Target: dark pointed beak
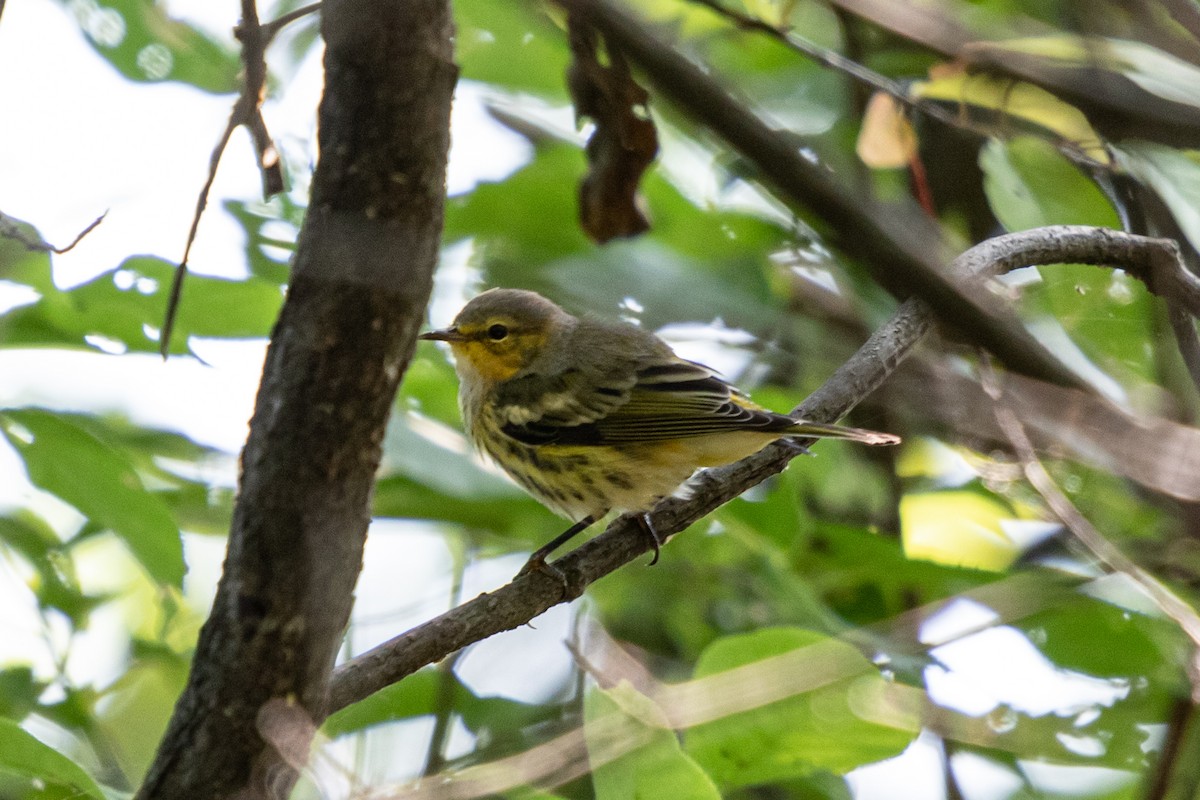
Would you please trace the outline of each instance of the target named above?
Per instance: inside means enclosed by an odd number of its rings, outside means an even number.
[[[466,337],[459,332],[456,328],[451,328],[429,331],[418,335],[418,339],[422,340],[433,341],[460,342],[465,341]]]

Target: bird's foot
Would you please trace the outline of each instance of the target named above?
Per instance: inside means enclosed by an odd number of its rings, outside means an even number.
[[[595,516],[589,515],[570,526],[567,530],[533,553],[515,577],[519,578],[532,572],[540,572],[549,575],[559,581],[563,586],[565,595],[569,592],[569,584],[563,572],[547,562],[547,558],[558,548],[595,522]]]
[[[564,596],[568,595],[570,586],[565,574],[559,569],[547,561],[548,552],[544,552],[547,548],[542,548],[534,553],[526,562],[515,576],[514,580],[533,573],[542,573],[552,578],[561,584]]]

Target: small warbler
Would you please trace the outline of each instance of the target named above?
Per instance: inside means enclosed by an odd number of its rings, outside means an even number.
[[[645,514],[657,501],[673,492],[699,468],[732,463],[783,437],[821,437],[846,439],[871,445],[895,445],[901,440],[892,434],[802,421],[764,409],[702,364],[682,359],[658,336],[629,324],[576,318],[535,292],[495,288],[474,298],[461,310],[449,328],[422,333],[419,339],[449,342],[460,383],[459,399],[467,432],[474,443],[540,502],[576,523],[533,555],[525,568],[545,568],[546,555],[613,509],[639,513],[644,528],[654,538],[657,561],[659,540]]]

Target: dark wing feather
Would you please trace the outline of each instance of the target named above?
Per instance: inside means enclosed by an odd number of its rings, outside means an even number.
[[[734,388],[701,364],[657,354],[631,369],[628,375],[611,376],[597,384],[581,371],[568,371],[549,379],[533,375],[511,382],[505,390],[506,403],[499,406],[504,433],[527,444],[594,445],[635,444],[737,431],[783,432],[795,424],[790,418],[755,407]]]

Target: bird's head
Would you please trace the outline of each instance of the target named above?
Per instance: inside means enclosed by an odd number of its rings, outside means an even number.
[[[476,296],[460,311],[449,328],[421,333],[419,339],[448,342],[459,364],[467,366],[485,380],[494,382],[508,380],[526,367],[541,354],[553,336],[575,322],[574,318],[555,304],[534,292],[510,289],[493,289]]]

